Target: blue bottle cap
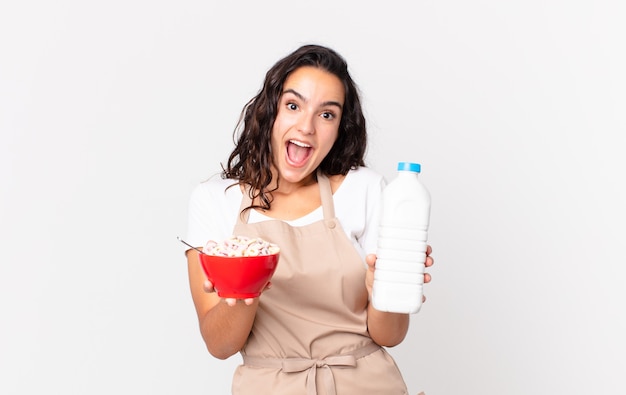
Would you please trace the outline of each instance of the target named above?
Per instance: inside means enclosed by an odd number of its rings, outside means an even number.
[[[407,162],[399,162],[398,165],[397,170],[400,171],[410,171],[420,173],[421,169],[421,165],[417,163]]]

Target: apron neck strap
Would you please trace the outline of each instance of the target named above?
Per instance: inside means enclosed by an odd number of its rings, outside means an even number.
[[[335,218],[334,207],[332,192],[329,180],[327,176],[323,174],[321,170],[318,169],[317,176],[318,184],[320,191],[321,203],[322,201],[323,215],[325,220],[331,220]]]

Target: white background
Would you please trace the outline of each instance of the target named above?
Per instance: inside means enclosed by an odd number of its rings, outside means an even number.
[[[203,347],[188,290],[183,247],[175,238],[186,233],[187,200],[193,186],[218,170],[232,148],[232,132],[243,104],[259,90],[265,71],[278,59],[305,43],[327,44],[343,54],[362,92],[370,133],[368,164],[391,179],[397,160],[422,162],[422,179],[433,196],[430,239],[436,261],[423,310],[413,318],[406,342],[391,350],[405,376],[411,395],[423,390],[428,394],[626,394],[624,277],[626,105],[625,7],[621,1],[512,0],[388,2],[336,1],[78,1],[54,1],[2,1],[0,15],[0,394],[227,394],[238,355],[224,362],[212,358]]]

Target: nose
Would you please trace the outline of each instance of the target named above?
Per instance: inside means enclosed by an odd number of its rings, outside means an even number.
[[[309,134],[314,134],[315,130],[314,121],[314,116],[310,114],[303,113],[299,118],[297,127],[298,131],[304,134],[311,135]]]

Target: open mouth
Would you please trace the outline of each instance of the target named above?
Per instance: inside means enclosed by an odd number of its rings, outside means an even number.
[[[287,143],[287,152],[288,160],[294,165],[300,165],[304,164],[311,155],[312,151],[312,146],[302,142],[295,140],[289,140]]]

